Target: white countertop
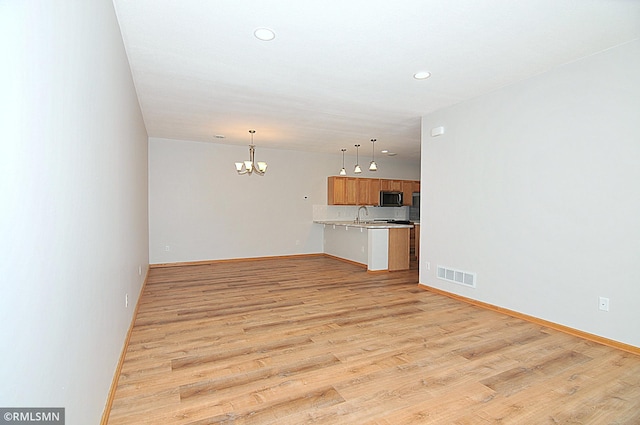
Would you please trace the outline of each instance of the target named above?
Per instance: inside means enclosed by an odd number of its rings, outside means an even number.
[[[411,224],[406,224],[390,223],[383,221],[367,221],[363,220],[359,223],[355,223],[353,220],[347,221],[323,220],[314,220],[314,223],[320,224],[362,228],[373,229],[380,229],[403,228],[411,228],[414,226]]]

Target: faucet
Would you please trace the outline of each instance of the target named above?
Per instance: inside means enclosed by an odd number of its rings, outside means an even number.
[[[355,223],[359,224],[361,221],[360,217],[360,213],[361,209],[364,209],[367,216],[368,216],[368,211],[366,207],[367,206],[360,206],[357,211],[357,216],[354,221]]]

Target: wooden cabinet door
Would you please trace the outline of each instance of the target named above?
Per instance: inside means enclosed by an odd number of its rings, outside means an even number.
[[[333,176],[328,177],[327,204],[330,205],[346,205],[347,198],[346,195],[347,180],[343,177]]]
[[[403,270],[408,270],[410,266],[410,260],[409,256],[410,248],[410,228],[395,228],[389,230],[388,255],[388,271]]]
[[[386,191],[402,191],[402,180],[382,179],[380,180],[381,184],[381,190]]]
[[[358,191],[357,182],[358,178],[349,177],[345,178],[345,201],[344,205],[357,205],[357,189]]]
[[[368,190],[368,205],[379,206],[380,202],[381,183],[380,179],[371,179],[371,181]]]
[[[357,205],[371,205],[375,206],[379,205],[380,179],[361,178],[357,178]]]
[[[369,195],[370,179],[364,178],[358,178],[357,183],[357,205],[369,205],[368,203],[369,199]]]
[[[409,180],[405,181],[402,181],[401,188],[403,189],[401,189],[403,193],[403,205],[407,206],[411,206],[413,201],[412,197],[414,184],[413,186],[413,181],[407,181]]]

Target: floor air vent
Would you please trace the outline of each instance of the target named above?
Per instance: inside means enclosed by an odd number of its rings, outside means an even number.
[[[440,279],[463,285],[470,287],[476,287],[476,274],[446,267],[438,266],[437,269],[437,277]]]

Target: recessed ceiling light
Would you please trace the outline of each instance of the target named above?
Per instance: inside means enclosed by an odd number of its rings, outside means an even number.
[[[275,33],[271,29],[265,28],[259,28],[254,31],[254,33],[255,37],[263,41],[269,41],[274,39],[275,37]]]
[[[388,152],[387,155],[390,156],[395,156],[398,154],[393,152]]]
[[[416,73],[415,73],[413,77],[416,79],[421,80],[429,78],[431,75],[431,73],[426,71],[421,71]]]
[[[219,139],[224,139],[225,137],[225,136],[220,134],[216,134],[214,137],[214,138]]]
[[[381,153],[386,154],[389,152],[389,151],[385,149],[386,150],[382,150]]]

